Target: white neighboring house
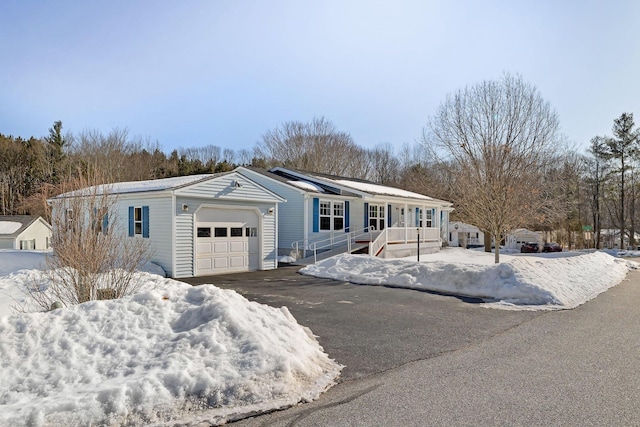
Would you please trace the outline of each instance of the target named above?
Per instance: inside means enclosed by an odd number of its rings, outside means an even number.
[[[529,242],[537,242],[541,248],[544,240],[543,232],[537,231],[532,231],[524,228],[520,228],[512,231],[508,234],[505,240],[505,247],[509,249],[519,250],[524,243]]]
[[[419,234],[421,253],[437,251],[448,237],[449,213],[453,209],[451,203],[420,194],[363,180],[277,167],[269,170],[240,166],[237,171],[287,199],[279,213],[278,255],[300,258],[313,254],[318,250],[324,250],[326,254],[368,246],[369,254],[384,257],[400,257],[416,254]]]
[[[52,229],[50,224],[41,217],[37,216],[23,215],[16,215],[12,216],[0,216],[0,249],[35,250],[46,250],[50,249],[51,243]]]
[[[449,246],[467,248],[480,247],[484,247],[484,233],[476,226],[462,222],[449,222],[449,238],[448,240]]]
[[[277,268],[278,205],[286,200],[246,177],[234,171],[225,173],[197,175],[144,181],[116,183],[98,187],[96,194],[100,194],[103,188],[111,194],[117,195],[114,207],[122,229],[118,231],[128,238],[148,239],[153,256],[151,260],[161,266],[169,277],[179,278],[255,270],[267,270]],[[64,214],[56,211],[56,199],[74,194],[68,193],[49,200],[53,208],[53,215]],[[103,225],[108,227],[109,219],[105,217]]]

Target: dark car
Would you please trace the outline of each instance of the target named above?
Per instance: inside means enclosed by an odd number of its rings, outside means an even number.
[[[540,251],[539,248],[539,244],[536,242],[529,242],[525,243],[521,246],[520,251],[522,253],[536,253]]]
[[[562,248],[559,244],[554,242],[549,242],[551,243],[546,243],[543,245],[542,252],[562,252]]]

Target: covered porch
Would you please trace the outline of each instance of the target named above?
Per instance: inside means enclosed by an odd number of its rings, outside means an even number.
[[[446,230],[441,229],[442,223],[448,224],[448,217],[442,218],[447,212],[432,204],[416,202],[410,202],[400,203],[392,201],[388,201],[384,203],[365,202],[365,225],[376,237],[369,243],[369,255],[387,258],[411,256],[419,253],[430,253],[439,250],[442,242],[442,234],[446,235]]]

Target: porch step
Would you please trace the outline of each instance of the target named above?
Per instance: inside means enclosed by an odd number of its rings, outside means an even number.
[[[323,260],[336,255],[347,252],[347,246],[342,246],[337,248],[317,253],[315,260],[313,255],[302,259],[297,260],[291,264],[295,265],[299,265],[304,266],[313,264],[317,261]],[[356,243],[351,246],[351,253],[368,253],[369,242],[364,243]]]

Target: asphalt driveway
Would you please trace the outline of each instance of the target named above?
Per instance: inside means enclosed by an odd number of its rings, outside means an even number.
[[[401,366],[413,361],[427,359],[483,341],[539,316],[541,312],[504,311],[486,308],[471,299],[420,291],[377,286],[359,285],[327,279],[314,278],[297,273],[300,267],[287,266],[274,270],[194,278],[182,280],[193,285],[209,283],[221,288],[234,290],[251,300],[277,307],[286,306],[299,323],[311,329],[327,353],[345,367],[340,378],[341,382],[368,376]]]

